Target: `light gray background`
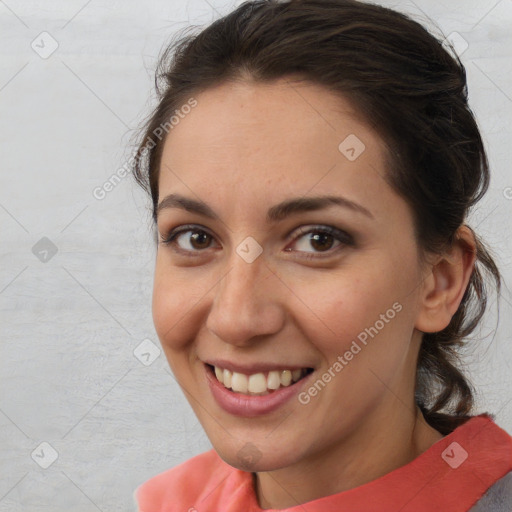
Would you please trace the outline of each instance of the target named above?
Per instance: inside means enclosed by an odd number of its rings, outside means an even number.
[[[158,53],[175,31],[190,24],[203,25],[230,11],[235,4],[211,0],[135,1],[0,1],[0,138],[1,142],[0,231],[0,323],[2,327],[0,369],[0,511],[134,511],[133,492],[145,479],[211,447],[168,369],[152,325],[151,296],[154,254],[147,200],[128,176],[100,201],[92,195],[132,154],[132,136],[153,103],[153,72]],[[447,36],[457,31],[458,49],[467,68],[471,101],[488,148],[493,175],[490,192],[472,216],[472,224],[495,251],[509,289],[512,277],[511,241],[512,174],[510,161],[512,104],[512,0],[419,0],[381,3],[405,11],[427,24],[432,17]],[[489,314],[465,360],[479,391],[479,409],[497,413],[497,423],[512,433],[512,297],[505,289],[498,332],[494,313]],[[58,249],[54,256],[46,241],[32,249],[45,236]],[[51,56],[45,54],[58,42],[58,48]]]

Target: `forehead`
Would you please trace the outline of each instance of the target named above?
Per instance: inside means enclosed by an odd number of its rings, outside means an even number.
[[[289,195],[305,195],[309,193],[322,193],[343,192],[362,203],[374,203],[377,196],[385,200],[392,192],[384,181],[386,150],[380,137],[361,121],[348,100],[318,85],[307,82],[300,83],[282,79],[271,83],[230,82],[205,91],[195,96],[197,105],[174,126],[165,143],[159,181],[160,197],[172,191],[192,193],[204,199],[214,194],[221,203],[239,197],[246,206],[256,206],[263,201],[276,202]]]
[[[165,146],[180,146],[184,151],[204,148],[214,151],[220,145],[241,151],[251,151],[264,144],[268,149],[283,142],[301,141],[308,142],[307,147],[309,152],[314,148],[315,142],[319,151],[327,149],[329,145],[336,150],[341,137],[351,134],[358,135],[362,138],[376,138],[359,118],[358,113],[352,106],[348,100],[317,84],[280,79],[270,83],[252,82],[228,82],[202,92],[196,96],[197,106],[182,118],[178,126],[174,126]],[[323,144],[317,144],[325,138],[329,139]]]

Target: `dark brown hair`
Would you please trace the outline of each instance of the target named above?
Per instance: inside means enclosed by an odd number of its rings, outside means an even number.
[[[413,212],[417,241],[422,253],[440,253],[454,242],[456,231],[464,223],[469,210],[485,193],[489,184],[489,167],[484,147],[476,122],[467,102],[467,87],[465,69],[458,57],[445,49],[443,43],[417,22],[394,10],[353,0],[255,0],[242,4],[235,10],[195,34],[183,36],[168,47],[160,59],[156,79],[159,102],[147,123],[138,149],[134,172],[135,179],[152,196],[154,221],[156,216],[160,159],[165,140],[161,127],[168,134],[170,117],[193,96],[204,90],[231,80],[251,80],[262,83],[293,76],[321,85],[347,98],[363,118],[382,138],[388,149],[387,181],[409,204]],[[477,262],[460,305],[448,326],[439,333],[424,333],[417,366],[416,401],[428,423],[442,433],[447,434],[470,417],[473,406],[473,388],[458,367],[459,349],[478,324],[486,309],[487,299],[484,271],[494,278],[499,296],[501,277],[492,257],[476,234]]]

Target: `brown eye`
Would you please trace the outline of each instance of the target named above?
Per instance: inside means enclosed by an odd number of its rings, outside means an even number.
[[[175,243],[183,250],[191,251],[196,250],[202,250],[206,249],[210,246],[212,238],[209,234],[201,230],[189,230],[179,233],[175,238]]]
[[[202,231],[193,232],[189,239],[189,243],[193,248],[198,249],[205,249],[210,245],[211,241],[211,237],[206,233]]]
[[[350,246],[354,243],[352,237],[347,233],[339,229],[328,226],[320,226],[312,228],[307,228],[303,227],[299,228],[299,236],[296,236],[292,245],[293,249],[287,249],[287,251],[293,250],[295,252],[305,253],[312,256],[316,253],[323,253],[332,252],[345,246]]]
[[[324,251],[328,250],[332,247],[334,243],[334,239],[332,235],[324,233],[315,233],[310,235],[310,243],[312,247],[319,251]]]
[[[169,234],[162,242],[165,245],[176,246],[179,250],[187,252],[196,252],[210,248],[213,238],[210,234],[203,230],[198,228],[190,228],[176,230]]]

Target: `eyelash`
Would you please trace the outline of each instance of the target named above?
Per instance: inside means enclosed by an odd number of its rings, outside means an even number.
[[[311,234],[326,234],[332,236],[339,244],[336,246],[325,251],[318,251],[304,252],[301,257],[308,259],[322,257],[325,253],[325,257],[330,256],[345,246],[354,246],[354,241],[351,235],[340,229],[329,226],[317,225],[318,226],[309,227],[301,226],[293,232],[294,236],[293,241],[296,242],[306,235]]]
[[[325,251],[314,251],[310,252],[296,251],[302,254],[302,258],[308,259],[325,257],[324,254],[330,256],[344,246],[355,246],[353,237],[344,231],[330,226],[318,225],[311,227],[301,226],[293,231],[294,237],[292,241],[298,240],[304,236],[310,234],[326,234],[331,236],[340,244]],[[177,229],[173,229],[164,237],[160,239],[160,243],[166,246],[172,246],[174,251],[188,256],[195,257],[199,256],[206,249],[200,250],[188,250],[179,248],[176,243],[176,239],[181,235],[188,232],[201,232],[214,239],[207,229],[199,225],[185,225]],[[285,249],[286,252],[291,252],[291,249]]]

